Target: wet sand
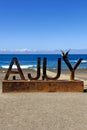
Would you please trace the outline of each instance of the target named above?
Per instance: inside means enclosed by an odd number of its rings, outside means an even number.
[[[58,92],[53,92],[49,93],[47,92],[42,93],[38,92],[28,93],[2,93],[2,80],[3,80],[7,70],[1,69],[0,70],[0,130],[87,130],[87,93],[80,93],[64,92],[66,93]],[[85,69],[81,69],[76,71],[76,79],[79,79],[84,81],[85,83],[85,88],[87,88],[86,84],[87,76],[87,70]],[[59,79],[63,79],[64,78],[69,79],[70,75],[70,72],[66,70],[62,70],[62,73]],[[34,77],[36,74],[35,70],[23,70],[23,72],[26,78],[27,78],[27,73],[32,73]],[[51,70],[52,77],[53,75],[55,75],[56,70]],[[47,73],[49,74],[49,70]]]

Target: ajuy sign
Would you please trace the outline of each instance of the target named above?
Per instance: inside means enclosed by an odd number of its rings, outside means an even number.
[[[17,58],[16,57],[12,58],[12,59],[6,74],[4,80],[8,80],[10,74],[19,74],[21,78],[21,80],[26,80],[21,68]],[[58,80],[61,74],[61,58],[58,58],[57,61],[57,69],[56,76],[54,77],[49,77],[46,72],[47,68],[47,59],[45,56],[43,59],[43,69],[42,67],[43,72],[42,76],[42,80]],[[62,51],[62,57],[64,61],[68,67],[71,73],[70,76],[70,80],[74,80],[75,78],[75,72],[80,63],[81,63],[82,59],[83,58],[79,58],[73,67],[69,61],[68,56],[69,51],[68,50],[65,54],[62,50],[61,53]],[[35,77],[32,77],[31,73],[28,73],[28,79],[31,80],[39,80],[39,79],[41,75],[41,59],[42,58],[38,57],[37,62],[37,73]],[[17,67],[17,71],[13,71],[12,67],[15,63]],[[16,79],[14,75],[13,79]]]

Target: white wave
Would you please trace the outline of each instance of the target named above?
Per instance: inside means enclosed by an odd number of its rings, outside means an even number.
[[[75,63],[79,60],[71,60],[69,61],[74,63],[75,61]],[[81,63],[87,63],[87,60],[82,60]]]
[[[82,63],[87,63],[87,60],[82,60]]]
[[[21,69],[27,69],[32,67],[36,67],[36,65],[20,65]],[[8,69],[9,67],[9,65],[2,65],[1,68]],[[17,69],[17,66],[15,65],[12,66],[13,69]]]

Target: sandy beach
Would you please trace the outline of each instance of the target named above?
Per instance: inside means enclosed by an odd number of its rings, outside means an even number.
[[[0,130],[87,130],[87,93],[85,92],[81,93],[69,92],[48,92],[50,93],[46,92],[40,93],[42,92],[24,93],[2,93],[2,80],[3,80],[7,70],[3,69],[0,69]],[[87,89],[87,69],[78,69],[76,72],[76,79],[79,79],[84,81],[84,88]],[[59,79],[68,79],[69,81],[70,75],[70,71],[68,70],[62,70],[62,71],[61,75]],[[32,70],[23,70],[23,72],[26,78],[27,78],[27,73],[29,72],[33,74],[34,76],[36,73],[36,71],[31,69]],[[52,76],[56,74],[56,70],[49,70],[47,73]]]

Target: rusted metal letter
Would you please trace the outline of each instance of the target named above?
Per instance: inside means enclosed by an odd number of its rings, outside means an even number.
[[[47,58],[45,56],[43,59],[43,72],[42,79],[43,81],[46,77],[46,66]]]
[[[11,62],[8,69],[6,74],[4,80],[8,80],[10,74],[19,74],[22,80],[25,80],[25,78],[22,71],[20,67],[20,65],[17,59],[18,58],[13,57],[15,58],[12,58]],[[12,71],[12,67],[14,63],[16,64],[18,71]]]
[[[41,63],[41,58],[38,57],[37,62],[37,76],[36,77],[32,77],[30,73],[28,74],[28,78],[31,80],[38,80],[40,77],[40,63],[41,65],[40,61]]]
[[[43,65],[43,76],[42,77],[44,81],[44,79],[49,80],[56,80],[60,77],[61,71],[61,58],[58,58],[57,63],[57,75],[54,77],[48,77],[46,73],[46,67],[47,61],[46,63],[46,58],[44,58]]]
[[[75,65],[74,66],[73,68],[69,61],[67,57],[70,50],[65,53],[62,51],[61,50],[63,59],[64,60],[68,67],[71,72],[70,79],[70,80],[74,80],[75,78],[75,71],[81,62],[82,60],[82,58],[78,59]]]

